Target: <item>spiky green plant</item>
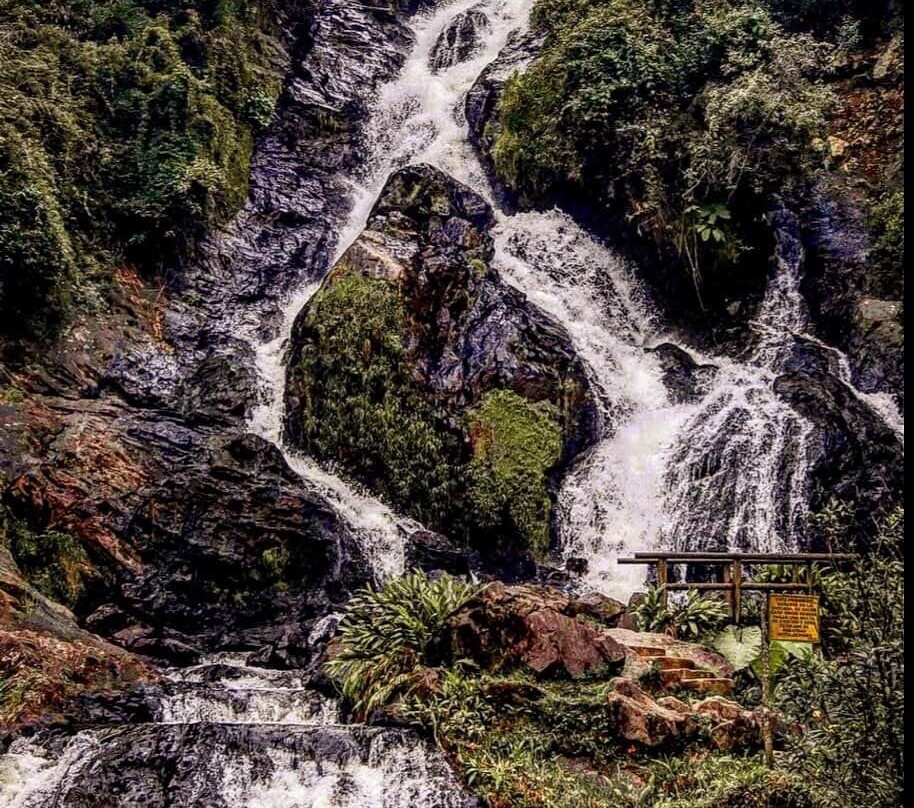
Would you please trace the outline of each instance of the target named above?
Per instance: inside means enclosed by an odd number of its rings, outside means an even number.
[[[684,600],[668,604],[664,603],[664,587],[652,587],[635,610],[640,630],[667,633],[680,639],[696,641],[719,630],[727,620],[729,613],[727,604],[717,598],[703,597],[695,590],[689,590]]]
[[[364,717],[414,688],[423,665],[429,664],[429,649],[440,634],[446,620],[453,612],[482,590],[480,585],[463,581],[448,575],[432,580],[423,572],[415,571],[401,578],[387,582],[381,589],[362,589],[350,601],[339,629],[340,650],[324,665],[328,675],[339,684],[344,696],[352,702],[355,715]]]

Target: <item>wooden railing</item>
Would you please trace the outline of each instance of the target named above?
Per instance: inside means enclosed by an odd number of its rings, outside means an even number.
[[[739,625],[742,611],[742,593],[748,591],[768,592],[791,591],[813,593],[815,586],[815,565],[824,563],[834,565],[855,559],[854,554],[838,553],[736,553],[714,552],[635,552],[632,558],[618,558],[616,563],[657,566],[657,585],[663,587],[662,597],[665,605],[668,591],[690,590],[723,591],[730,606],[733,622]],[[712,582],[669,582],[669,568],[671,564],[697,564],[722,567],[721,580]],[[781,565],[794,567],[791,582],[754,581],[746,576],[746,566]],[[803,567],[806,571],[805,580],[800,580]]]

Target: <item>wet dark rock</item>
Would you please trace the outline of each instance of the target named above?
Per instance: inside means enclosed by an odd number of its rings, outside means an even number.
[[[479,514],[465,499],[472,496],[462,477],[479,446],[491,446],[490,428],[478,413],[494,400],[499,416],[555,431],[558,448],[526,490],[553,488],[570,461],[596,438],[596,410],[585,371],[564,328],[529,303],[521,292],[503,282],[492,266],[494,214],[481,197],[433,167],[419,165],[392,174],[371,213],[366,229],[344,254],[294,324],[287,386],[287,431],[290,441],[322,460],[338,463],[357,479],[432,528],[462,537],[462,524],[475,548],[502,556],[513,541],[522,553],[534,545],[512,514],[516,501],[510,499],[485,527],[471,523]],[[538,499],[523,506],[536,510],[537,550],[542,554],[548,541],[548,516]],[[390,434],[385,425],[394,417],[402,434]],[[541,430],[531,441],[553,440]],[[399,440],[414,442],[393,449]],[[367,373],[372,381],[356,381]],[[536,444],[522,451],[540,451]]]
[[[481,563],[479,555],[459,546],[442,534],[426,530],[416,530],[407,539],[405,569],[420,569],[430,572],[444,572],[457,576],[465,576],[480,569]]]
[[[867,201],[862,189],[833,181],[819,187],[805,225],[807,246],[807,266],[802,287],[820,334],[830,343],[845,351],[850,359],[853,383],[864,392],[889,392],[904,406],[904,338],[901,300],[892,299],[896,291],[880,288],[880,280],[871,278],[871,245],[866,216]]]
[[[442,31],[429,57],[429,65],[434,73],[439,73],[473,57],[482,49],[481,36],[490,28],[488,18],[484,12],[476,8],[472,8],[455,16]]]
[[[717,373],[717,367],[709,364],[698,364],[685,350],[671,343],[664,343],[648,350],[657,357],[662,369],[664,383],[670,393],[670,397],[673,403],[692,403],[700,400],[709,389]]]
[[[402,17],[419,3],[401,3],[383,10],[371,3],[330,0],[317,6],[304,1],[277,7],[276,54],[287,74],[273,123],[254,148],[248,201],[233,221],[203,241],[193,261],[171,268],[165,289],[153,304],[141,302],[131,287],[113,291],[112,310],[103,317],[87,317],[15,374],[23,396],[6,411],[0,439],[1,498],[13,515],[35,529],[66,531],[85,549],[96,573],[93,587],[76,606],[77,619],[92,616],[93,629],[108,636],[120,633],[138,649],[170,662],[191,661],[198,652],[233,642],[256,648],[280,641],[292,621],[311,621],[371,578],[368,562],[351,533],[326,500],[296,477],[273,445],[247,435],[246,417],[259,400],[251,341],[275,337],[283,302],[292,288],[327,271],[337,232],[350,204],[349,174],[364,157],[358,146],[373,92],[399,68],[409,48],[410,35]]]
[[[874,297],[862,297],[858,300],[852,319],[853,328],[848,347],[848,355],[853,365],[855,385],[865,392],[887,391],[894,392],[900,406],[904,407],[904,346],[903,301],[878,299]]]
[[[817,511],[832,496],[855,505],[858,535],[865,536],[873,530],[873,516],[891,507],[904,485],[904,450],[902,441],[883,420],[845,384],[833,375],[819,371],[795,371],[777,377],[774,387],[778,396],[788,402],[813,424],[811,458],[813,495],[812,508]]]

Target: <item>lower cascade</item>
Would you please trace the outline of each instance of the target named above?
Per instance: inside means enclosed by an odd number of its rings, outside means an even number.
[[[152,722],[104,725],[62,738],[16,740],[0,761],[0,803],[11,808],[79,808],[102,805],[201,808],[465,808],[476,805],[457,782],[440,752],[429,742],[408,730],[341,724],[335,702],[302,687],[302,672],[276,671],[247,666],[241,657],[229,660],[216,658],[201,665],[172,672],[161,686],[143,693]]]

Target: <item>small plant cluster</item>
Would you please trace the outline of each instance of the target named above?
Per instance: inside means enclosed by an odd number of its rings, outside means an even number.
[[[728,621],[729,609],[725,601],[712,597],[703,597],[695,590],[689,590],[682,599],[666,602],[667,595],[664,586],[657,586],[649,589],[644,598],[636,607],[635,614],[641,630],[645,631],[670,634],[678,639],[699,642],[714,634]]]
[[[72,608],[83,594],[88,581],[96,574],[82,545],[68,533],[55,529],[35,530],[22,520],[13,518],[0,506],[0,543],[8,548],[24,577],[44,596]]]
[[[434,581],[419,571],[388,583],[380,590],[368,589],[357,593],[350,602],[339,630],[340,650],[326,665],[327,673],[340,682],[343,695],[352,703],[355,714],[363,718],[409,692],[420,683],[422,668],[431,664],[429,653],[433,642],[437,639],[447,617],[477,593],[481,587],[446,575]]]

